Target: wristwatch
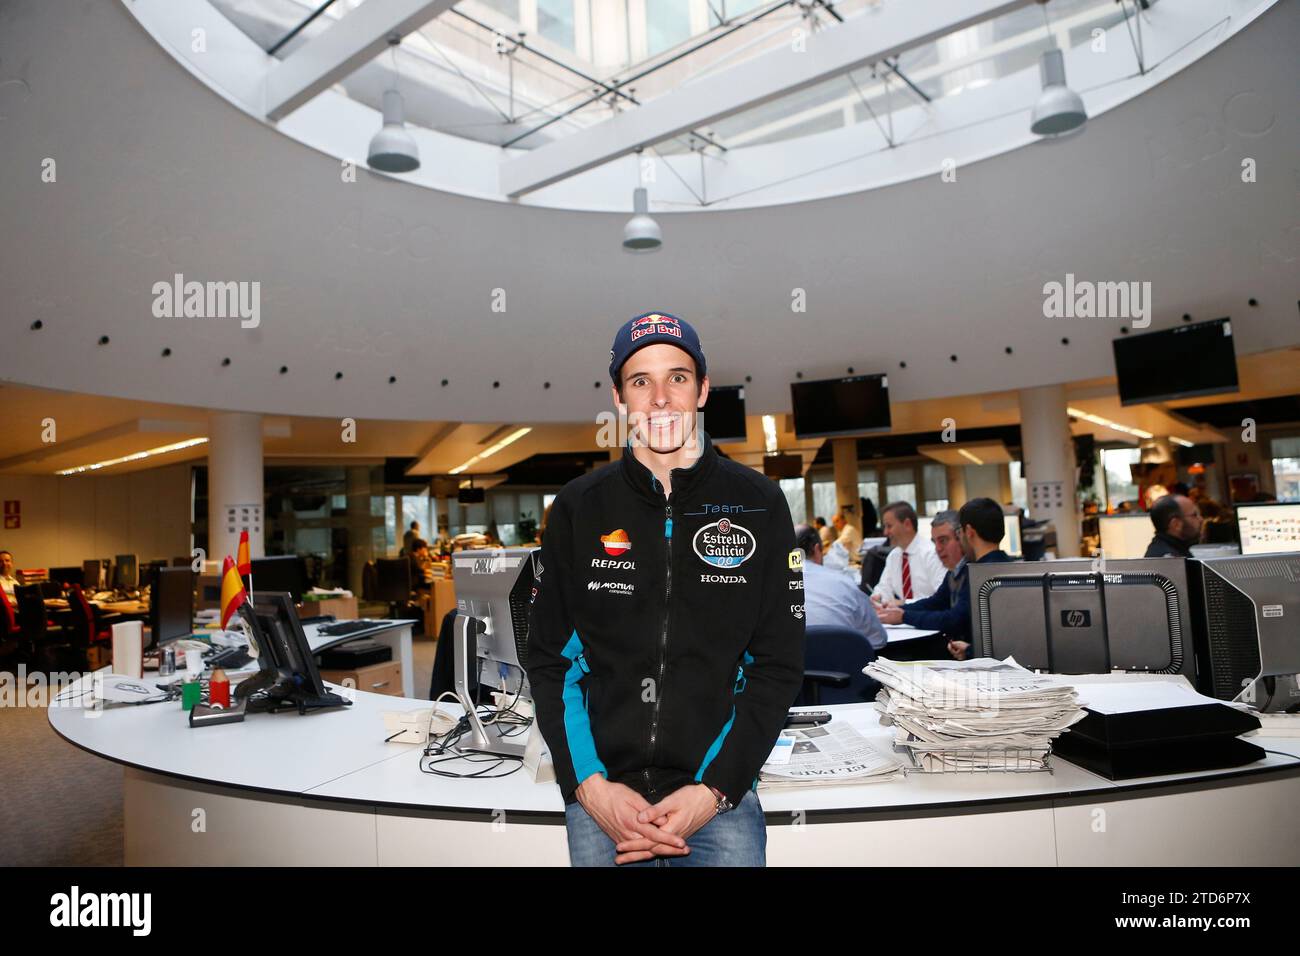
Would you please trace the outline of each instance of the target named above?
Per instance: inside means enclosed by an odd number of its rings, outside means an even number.
[[[710,786],[709,789],[716,799],[715,813],[720,815],[734,808],[733,804],[730,801],[721,791],[714,787]]]

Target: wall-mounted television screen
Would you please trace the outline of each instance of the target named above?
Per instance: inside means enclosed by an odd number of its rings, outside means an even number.
[[[1140,335],[1130,335],[1112,340],[1121,405],[1131,405],[1237,391],[1238,377],[1230,319],[1223,318]]]
[[[887,376],[881,373],[814,381],[791,382],[791,390],[795,433],[798,438],[831,437],[886,430],[891,427],[891,420]]]

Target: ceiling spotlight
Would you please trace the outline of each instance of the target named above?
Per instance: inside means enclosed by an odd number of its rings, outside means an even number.
[[[400,43],[400,37],[391,37],[389,42],[393,52],[394,74],[393,87],[383,93],[383,126],[372,139],[369,146],[368,163],[372,169],[392,173],[407,173],[421,168],[417,144],[405,127],[403,98],[397,88],[396,46]]]
[[[647,190],[643,187],[637,187],[634,191],[634,216],[625,224],[623,243],[624,248],[636,251],[641,251],[657,249],[662,245],[662,236],[660,228],[656,221],[648,215],[648,199]]]
[[[1087,119],[1085,107],[1079,95],[1067,87],[1066,82],[1063,54],[1052,38],[1050,23],[1047,13],[1047,0],[1038,0],[1042,7],[1049,40],[1053,43],[1052,48],[1044,52],[1040,61],[1040,72],[1043,89],[1033,108],[1031,115],[1031,132],[1040,136],[1064,134],[1083,125]]]
[[[1060,135],[1082,126],[1087,121],[1087,114],[1081,97],[1066,85],[1063,53],[1058,47],[1045,51],[1040,62],[1043,89],[1033,108],[1031,116],[1031,131],[1038,135]]]

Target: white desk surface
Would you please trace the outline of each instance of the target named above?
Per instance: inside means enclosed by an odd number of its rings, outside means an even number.
[[[892,644],[898,642],[931,636],[940,632],[932,629],[922,629],[903,624],[883,624],[886,634],[888,643]]]
[[[146,770],[215,784],[379,807],[560,813],[564,807],[556,784],[535,784],[525,768],[498,780],[454,780],[419,772],[420,745],[384,743],[383,710],[423,710],[430,702],[352,691],[354,704],[346,710],[326,710],[301,716],[295,711],[249,715],[243,723],[191,729],[178,701],[151,705],[109,705],[99,713],[72,706],[49,707],[48,716],[53,729],[72,743],[109,759]],[[1113,782],[1054,756],[1054,773],[912,774],[904,780],[855,785],[760,792],[766,811],[884,811],[1045,799],[1087,793],[1103,799],[1127,789],[1192,780],[1220,778],[1300,765],[1300,760],[1271,754],[1246,768]],[[827,706],[837,720],[846,720],[887,747],[891,731],[880,726],[870,703]],[[1260,746],[1300,756],[1300,739],[1251,737]]]

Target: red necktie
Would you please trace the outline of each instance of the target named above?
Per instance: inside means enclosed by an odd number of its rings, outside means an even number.
[[[905,551],[902,556],[902,576],[903,596],[904,600],[909,600],[913,598],[912,585],[909,557]]]

